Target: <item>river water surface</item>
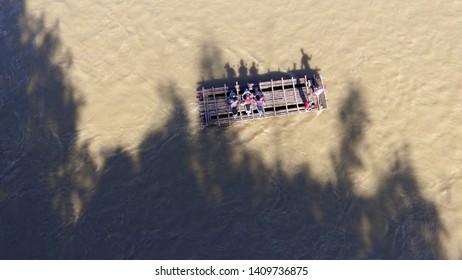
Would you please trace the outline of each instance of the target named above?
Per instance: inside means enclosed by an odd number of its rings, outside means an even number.
[[[246,1],[14,0],[0,0],[0,259],[400,259],[458,259],[462,257],[462,125],[462,78],[462,1],[334,1]],[[300,73],[316,69],[324,78],[329,90],[330,110],[204,129],[199,121],[196,91],[199,85],[239,79],[257,80],[267,74],[286,76],[288,71]]]

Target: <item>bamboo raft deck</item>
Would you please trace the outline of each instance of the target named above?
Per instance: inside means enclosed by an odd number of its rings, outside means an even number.
[[[279,116],[304,113],[327,109],[328,105],[327,89],[321,76],[311,79],[306,76],[299,78],[284,79],[255,83],[248,83],[244,86],[237,83],[231,87],[224,84],[223,87],[202,88],[197,91],[197,96],[199,100],[199,111],[202,122],[204,126],[227,125],[237,122],[254,120]],[[265,101],[263,108],[264,112],[263,116],[259,116],[255,102],[252,100],[251,109],[251,114],[247,115],[243,104],[238,105],[238,116],[234,119],[227,101],[231,90],[234,90],[240,101],[241,95],[247,87],[251,93],[254,99],[256,87],[263,93]],[[318,95],[314,94],[313,81],[318,85],[317,89],[325,89]],[[305,110],[305,102],[313,102],[314,108],[309,111]]]

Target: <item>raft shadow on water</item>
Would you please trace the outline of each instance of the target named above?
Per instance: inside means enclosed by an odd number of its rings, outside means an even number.
[[[238,65],[233,65],[229,62],[226,62],[223,67],[224,71],[216,70],[221,68],[216,65],[211,65],[208,63],[201,63],[202,67],[209,64],[209,68],[206,70],[202,68],[202,80],[196,83],[198,84],[197,90],[203,88],[222,87],[226,84],[228,86],[234,86],[237,82],[244,90],[248,83],[256,83],[265,81],[295,78],[301,78],[305,76],[312,78],[315,74],[318,78],[321,70],[322,69],[316,68],[312,69],[306,61],[305,64],[303,56],[301,60],[302,63],[300,69],[297,67],[297,63],[293,63],[292,68],[288,68],[284,70],[280,69],[273,71],[268,68],[266,73],[262,73],[256,62],[252,62],[252,66],[248,67],[248,65],[242,58]],[[204,55],[203,61],[216,61],[221,62],[222,60],[219,50],[212,53],[213,54],[208,53]],[[239,75],[236,75],[236,69],[237,67]],[[215,78],[220,76],[222,78]]]

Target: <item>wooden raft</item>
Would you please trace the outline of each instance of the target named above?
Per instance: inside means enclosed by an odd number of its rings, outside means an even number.
[[[294,78],[265,81],[267,82],[249,83],[243,87],[237,83],[231,87],[225,84],[223,87],[202,88],[196,92],[199,100],[199,111],[203,125],[207,126],[231,124],[231,123],[286,115],[297,114],[319,110],[323,110],[328,108],[328,101],[327,90],[322,77],[317,75],[316,79],[310,79],[305,76],[302,78]],[[238,117],[234,119],[227,101],[232,89],[241,101],[241,94],[248,88],[252,94],[252,111],[250,115],[246,114],[243,102],[238,107]],[[262,117],[259,116],[255,102],[256,86],[263,93],[265,102],[263,107],[265,112]],[[322,93],[318,95],[313,94],[315,87],[312,86],[315,81],[317,85],[317,89],[325,89]],[[312,101],[312,106],[310,111],[305,110],[305,103]]]

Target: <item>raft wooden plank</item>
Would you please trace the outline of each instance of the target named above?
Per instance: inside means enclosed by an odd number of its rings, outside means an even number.
[[[320,99],[318,95],[316,95],[315,98],[316,98],[316,102],[318,110],[320,111],[321,109]]]
[[[306,82],[306,76],[305,76],[301,78],[298,78],[297,86],[298,85],[304,85]]]
[[[227,91],[227,87],[225,83],[224,87],[225,89],[225,95],[226,105],[228,105],[227,101],[228,99]],[[231,123],[230,115],[228,111],[227,117],[228,123]]]
[[[283,91],[282,89],[280,90],[276,90],[274,91],[275,99],[281,98],[281,99],[285,98],[283,96]],[[306,90],[302,88],[298,88],[295,90],[301,90],[305,95],[306,91]],[[289,96],[286,98],[293,98],[293,95]]]
[[[212,95],[219,96],[224,96],[225,94],[225,89],[223,88],[214,88],[212,89],[204,89],[204,92],[200,91],[198,94],[199,99],[207,98],[211,98],[214,96]]]
[[[278,80],[273,81],[273,85],[272,83],[273,88],[276,87],[277,87],[281,86],[281,82]]]
[[[216,102],[216,106],[219,107],[225,107],[229,106],[227,102],[227,100],[225,96],[220,96],[222,97],[215,97]]]
[[[292,84],[291,83],[291,81],[286,79],[285,81],[282,76],[281,79],[281,80],[274,81],[273,83],[273,87],[280,87],[288,85]]]
[[[313,100],[318,110],[328,109],[328,99],[326,87],[322,76],[315,77],[319,87],[325,88],[324,93],[318,96],[312,95],[311,80],[306,75],[301,78],[295,78],[285,79],[282,76],[280,81],[274,80],[262,82],[258,83],[259,90],[264,94],[265,100],[263,107],[264,114],[262,118],[300,113],[305,104],[303,100]],[[245,108],[242,102],[238,108],[239,119],[231,118],[230,108],[228,104],[228,94],[229,88],[225,83],[222,87],[213,87],[208,89],[202,88],[196,92],[199,103],[199,113],[205,125],[221,125],[226,123],[230,124],[239,121],[244,121],[260,119],[256,117],[256,113],[259,109],[251,103],[251,113],[248,117],[245,113]],[[240,86],[236,80],[235,88],[238,97],[241,101],[240,90]],[[251,91],[256,93],[254,88],[257,83],[248,83],[247,86]],[[273,114],[269,113],[273,110]]]
[[[227,95],[223,90],[223,92],[219,92],[215,91],[215,96],[216,98],[220,98],[224,99],[228,96]],[[276,92],[281,91],[282,93],[282,85],[281,88],[275,87],[272,89]],[[261,90],[261,92],[265,95],[266,95],[271,92],[269,91],[267,91]],[[297,89],[302,89],[303,87],[296,84],[295,87]],[[212,90],[210,94],[208,94],[208,97],[213,97],[213,93]],[[202,91],[198,91],[198,96],[199,94],[201,98],[202,92]],[[292,83],[288,84],[293,87],[293,85]],[[207,94],[204,95],[207,97]]]
[[[229,88],[226,84],[222,87],[216,87],[212,90],[211,88],[202,90],[202,89],[197,91],[196,93],[198,97],[198,98],[202,98],[202,95],[212,97],[214,92],[216,97],[217,96],[224,96],[228,90]],[[296,87],[300,87],[305,86],[305,83],[308,83],[308,86],[311,86],[311,80],[304,77],[299,79],[295,79],[294,78]],[[282,87],[282,83],[284,83],[284,85],[291,85],[292,83],[291,79],[289,80],[284,80],[284,82],[278,81],[274,81],[273,79],[273,88],[278,88]],[[267,82],[262,82],[258,83],[261,91],[271,88],[271,81]],[[257,84],[255,83],[248,83],[247,85],[252,92],[252,88]]]
[[[294,108],[292,109],[279,111],[277,113],[278,116],[285,115],[295,114],[297,113],[298,115],[296,108]]]
[[[212,86],[212,91],[214,103],[215,105],[215,109],[217,116],[218,125],[220,126],[220,122],[218,108],[216,107],[218,107],[216,102],[215,93],[213,90],[214,89]]]
[[[324,94],[325,104],[325,108],[326,108],[330,107],[328,105],[328,103],[327,88],[325,84],[324,85],[324,80],[322,76],[323,75],[319,75],[321,80],[322,86],[324,89]]]
[[[261,91],[260,82],[259,84],[259,89],[261,92],[263,96],[263,98],[265,98],[265,96],[262,90]],[[265,111],[265,107],[264,105],[263,107],[263,115],[264,117],[266,112]],[[265,106],[266,100],[264,99],[264,103],[263,103]],[[258,111],[258,106],[257,109]]]
[[[255,117],[254,114],[253,101],[252,103],[253,97],[254,96],[251,96],[251,100],[250,104],[251,112],[252,119],[256,118]],[[249,89],[253,88],[253,87],[253,84],[249,84],[248,83],[248,87]],[[251,85],[252,85],[251,87],[250,85]]]
[[[241,95],[240,97],[239,91],[240,87],[237,81],[236,80],[235,88],[237,95],[238,99],[241,100]],[[239,109],[240,106],[238,104],[238,113],[239,115],[241,120],[243,119],[242,114],[242,110]]]
[[[277,110],[275,115],[273,116],[266,116],[258,118],[253,119],[251,116],[243,115],[242,119],[231,120],[231,122],[227,124],[231,124],[235,122],[255,121],[261,119],[265,119],[269,117],[271,118],[272,117],[289,116],[290,115],[299,114],[296,108],[289,108],[289,111],[287,112],[284,107],[282,110]],[[218,123],[217,119],[214,118],[209,121],[209,125],[218,125]],[[314,111],[310,111],[306,113],[309,113]]]
[[[204,117],[206,126],[208,126],[208,122],[207,109],[207,104],[205,100],[204,96],[203,94],[203,99],[205,112]],[[203,90],[205,89],[203,88],[202,88]]]
[[[253,102],[250,103],[251,113],[252,119],[254,119],[254,113]]]
[[[322,81],[319,76],[320,75],[316,76],[315,75],[315,79],[317,87],[319,88],[320,86],[323,87],[322,85]]]
[[[274,91],[273,80],[271,80],[271,89],[272,95],[273,105],[273,109],[275,116],[276,114],[276,108],[274,104],[275,104]]]
[[[306,76],[305,74],[304,78],[305,82],[304,85],[305,83],[305,88],[308,95],[312,92],[309,91],[311,90],[311,86],[310,81]]]
[[[212,107],[209,101],[209,99],[207,95],[205,96],[206,106],[206,117],[208,121],[208,123],[211,119],[211,113]]]
[[[282,90],[272,95],[268,98],[268,94],[267,93],[264,108],[286,106],[286,104],[290,106],[290,105],[301,106],[303,102],[296,97],[296,95],[292,94],[286,95],[285,100]],[[207,110],[209,117],[217,114],[227,114],[229,111],[229,106],[225,100],[225,96],[221,98],[216,98],[215,100],[216,102],[209,103]],[[202,105],[199,109],[200,112],[204,112],[206,108],[205,109]],[[255,110],[255,106],[252,106],[252,109]]]
[[[271,88],[271,81],[267,81],[269,82],[262,82],[258,83],[260,84],[260,90],[267,89]]]
[[[270,89],[271,87],[271,82],[261,82],[260,86],[260,90]],[[278,80],[273,80],[273,88],[278,88],[282,87],[282,82]],[[292,83],[290,79],[288,80],[284,80],[284,85],[291,85]],[[303,86],[303,83],[296,81],[296,85],[299,86]]]
[[[255,120],[269,118],[275,117],[286,116],[297,114],[299,114],[298,110],[294,107],[295,108],[289,108],[289,109],[287,112],[284,107],[282,110],[277,110],[274,115],[265,116],[260,118],[256,118]],[[247,117],[242,120],[244,121],[251,120],[250,117]],[[308,112],[312,112],[314,111],[310,111]]]
[[[225,92],[225,87],[213,87],[208,89],[207,90],[206,88],[204,92],[209,95],[212,95],[214,91],[216,95],[217,94],[224,94]]]
[[[286,108],[287,114],[288,112],[288,107],[285,91],[284,82],[283,78],[281,78],[282,88],[284,101]]]
[[[293,77],[292,78],[292,86],[293,86],[292,88],[295,100],[295,101],[297,108],[298,113],[300,113],[300,111],[297,98],[296,96],[296,92],[295,81]]]

